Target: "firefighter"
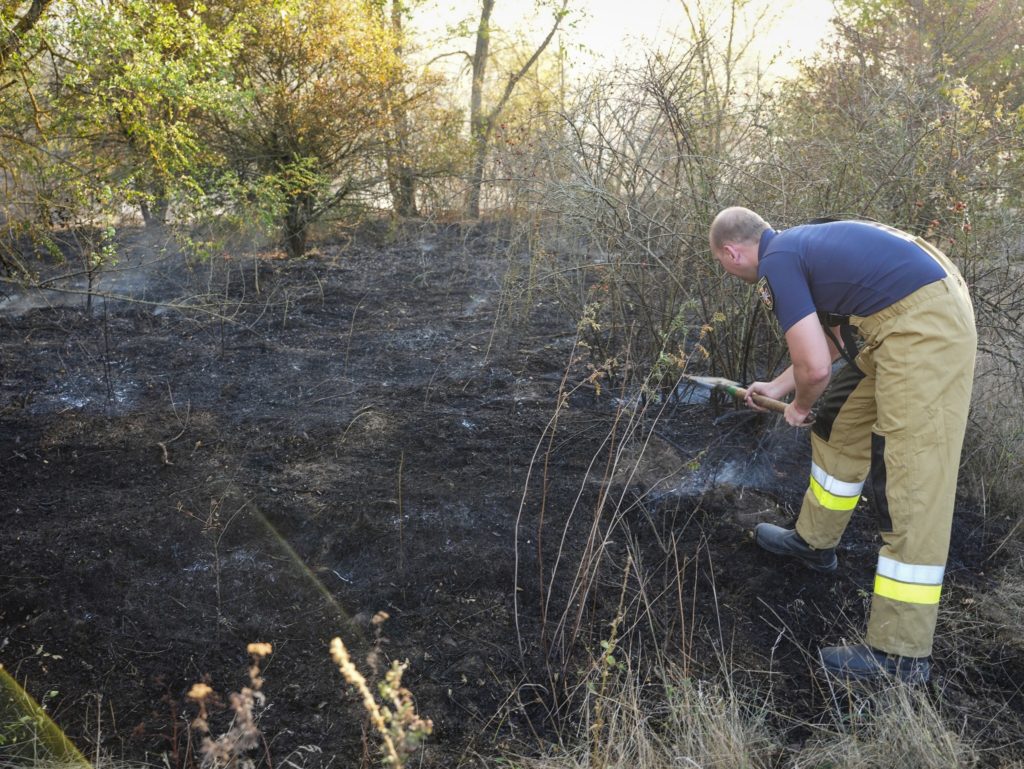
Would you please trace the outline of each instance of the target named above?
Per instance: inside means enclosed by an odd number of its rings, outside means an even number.
[[[755,530],[755,541],[767,551],[794,559],[821,573],[837,569],[835,550],[862,493],[872,496],[883,543],[879,553],[865,643],[819,649],[819,659],[825,672],[844,679],[896,678],[911,683],[927,682],[942,582],[948,553],[959,459],[968,415],[977,342],[972,304],[965,282],[951,261],[928,241],[884,225],[860,221],[830,221],[775,231],[755,211],[733,206],[717,214],[710,228],[710,250],[727,273],[755,286],[761,301],[775,314],[784,332],[792,364],[772,381],[751,383],[745,400],[752,409],[754,393],[778,399],[794,394],[783,415],[790,426],[803,426],[818,402],[812,429],[812,461],[809,485],[793,530],[762,522]],[[833,363],[844,354],[849,362],[832,377]]]

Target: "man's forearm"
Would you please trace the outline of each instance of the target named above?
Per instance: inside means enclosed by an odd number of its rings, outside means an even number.
[[[770,383],[776,394],[774,397],[781,399],[793,392],[796,388],[796,381],[794,373],[794,366],[790,365],[778,376]]]
[[[826,370],[823,377],[821,369],[800,369],[791,366],[795,389],[795,395],[793,401],[802,411],[810,411],[818,399],[827,387],[830,380],[831,372]]]
[[[788,329],[786,333],[786,339],[792,362],[792,373],[795,389],[795,396],[791,406],[804,414],[809,413],[818,397],[823,393],[831,376],[832,350],[816,314],[809,314]]]

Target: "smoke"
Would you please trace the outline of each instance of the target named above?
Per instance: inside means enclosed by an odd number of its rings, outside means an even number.
[[[55,265],[41,261],[31,267],[37,271],[36,279],[23,285],[7,284],[4,295],[0,297],[0,315],[19,316],[37,308],[86,308],[92,294],[94,308],[98,306],[97,298],[106,298],[109,310],[134,301],[159,302],[180,296],[187,281],[187,267],[185,257],[168,232],[163,230],[135,228],[121,235],[105,257],[106,262],[93,272],[91,284],[86,264],[88,253],[82,253],[83,241],[71,235],[64,243],[71,253],[64,261]]]
[[[766,417],[772,421],[759,432],[753,428],[752,421],[765,419],[747,412],[731,412],[717,421],[716,425],[723,428],[722,433],[713,437],[711,443],[694,469],[681,478],[673,493],[683,497],[701,496],[722,487],[753,490],[774,496],[784,496],[800,492],[806,484],[810,459],[809,437],[806,430],[789,427],[779,417]],[[743,423],[732,429],[722,423],[729,421]]]

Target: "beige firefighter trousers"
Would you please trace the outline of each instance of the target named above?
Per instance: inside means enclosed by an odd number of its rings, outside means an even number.
[[[862,494],[870,467],[875,509],[880,513],[883,545],[879,553],[866,638],[867,644],[886,653],[915,657],[930,656],[950,538],[960,454],[968,416],[977,341],[973,310],[966,285],[952,262],[925,240],[915,241],[946,268],[947,278],[925,286],[883,310],[866,317],[850,317],[864,343],[855,362],[863,375],[842,402],[826,435],[812,434],[812,474],[796,526],[798,533],[814,548],[836,547]]]

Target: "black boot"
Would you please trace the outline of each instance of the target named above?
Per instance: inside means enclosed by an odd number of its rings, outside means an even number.
[[[822,648],[819,652],[819,659],[825,672],[837,678],[849,680],[874,680],[892,677],[909,684],[923,684],[928,681],[930,673],[930,661],[928,657],[918,658],[887,654],[864,644],[858,645],[831,647]]]
[[[795,530],[787,529],[768,523],[759,523],[755,529],[755,540],[760,547],[775,554],[794,557],[813,570],[826,573],[835,571],[838,563],[834,548],[815,550],[801,538]]]

